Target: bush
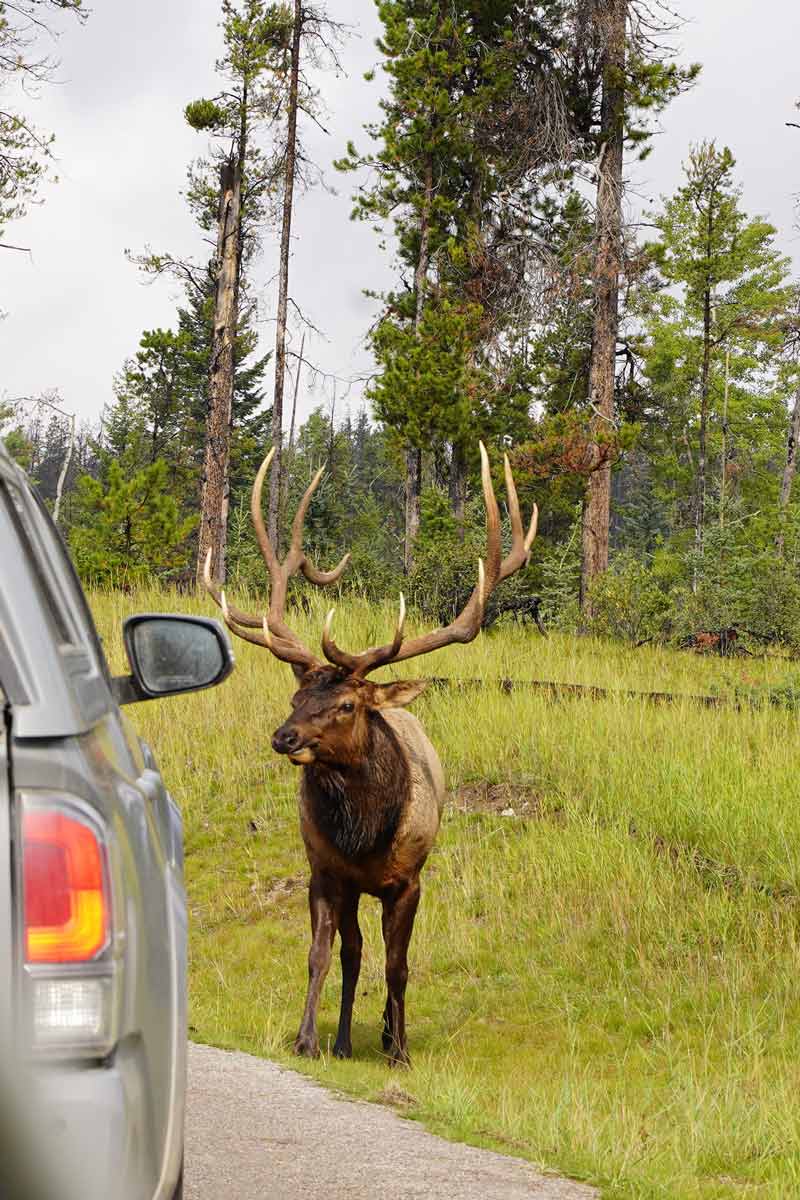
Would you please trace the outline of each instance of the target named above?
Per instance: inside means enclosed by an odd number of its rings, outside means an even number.
[[[443,624],[449,623],[464,607],[477,582],[478,560],[486,557],[486,515],[482,497],[476,497],[467,504],[462,535],[451,511],[447,495],[435,489],[430,489],[422,494],[420,531],[415,546],[414,567],[409,580],[409,595],[412,602],[426,617]],[[530,571],[521,570],[500,586],[491,599],[495,602],[532,595]],[[510,525],[506,519],[502,526],[503,553],[509,549],[511,542]]]
[[[629,553],[621,553],[615,559],[612,567],[594,580],[591,593],[592,618],[589,631],[598,635],[630,641],[637,643],[657,636],[667,630],[670,613],[670,597],[665,593],[652,569]]]

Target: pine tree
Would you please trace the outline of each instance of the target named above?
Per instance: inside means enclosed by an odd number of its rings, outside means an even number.
[[[726,444],[726,457],[716,470],[716,479],[736,478],[739,491],[747,491],[754,476],[744,466],[777,457],[785,425],[785,397],[771,364],[783,341],[784,317],[792,294],[787,282],[789,261],[776,250],[776,229],[761,218],[750,218],[742,211],[731,151],[705,142],[692,149],[685,168],[686,181],[655,218],[661,237],[654,250],[663,281],[663,290],[645,307],[647,376],[660,419],[654,431],[668,434],[671,446],[660,467],[682,483],[682,519],[693,527],[696,556],[702,558],[706,530],[711,458]]]
[[[508,433],[528,404],[516,354],[513,327],[523,321],[529,282],[530,226],[524,214],[534,175],[561,155],[560,134],[564,124],[555,78],[554,29],[562,6],[552,2],[520,7],[504,1],[477,7],[466,0],[421,8],[408,0],[387,0],[378,6],[384,30],[379,43],[390,85],[381,123],[366,130],[379,147],[373,155],[360,156],[352,144],[338,166],[346,171],[369,166],[375,183],[357,193],[354,217],[394,222],[403,287],[384,297],[384,313],[371,340],[381,369],[370,393],[377,413],[402,435],[407,451],[405,566],[410,571],[419,516],[422,450],[450,446],[451,493],[457,514],[463,516],[465,474],[477,436]]]
[[[131,474],[125,471],[125,464],[117,461],[109,463],[106,485],[88,475],[79,480],[75,500],[76,515],[70,534],[70,546],[78,569],[85,582],[95,585],[119,584],[147,578],[155,575],[166,578],[187,564],[188,557],[187,539],[196,522],[196,517],[181,519],[177,502],[168,492],[168,466],[162,459]]]

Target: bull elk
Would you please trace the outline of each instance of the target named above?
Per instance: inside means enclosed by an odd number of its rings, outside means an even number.
[[[509,461],[505,458],[505,477],[512,534],[511,551],[502,559],[500,517],[485,449],[481,443],[482,485],[486,509],[487,561],[478,560],[478,583],[460,614],[446,627],[405,640],[405,603],[401,593],[398,624],[390,643],[351,654],[339,648],[332,638],[332,608],[321,632],[324,662],[312,653],[284,622],[288,580],[299,572],[320,587],[337,582],[350,558],[347,554],[333,571],[321,572],[308,560],[301,545],[305,514],[323,472],[319,470],[302,498],[293,522],[289,552],[281,564],[267,535],[262,515],[262,484],[275,451],[270,451],[256,475],[251,494],[251,520],[271,581],[270,607],[264,616],[234,608],[211,578],[209,553],[203,578],[232,632],[290,664],[298,681],[290,715],[272,736],[272,747],[302,769],[299,796],[300,826],[311,871],[309,897],[312,938],[309,956],[309,980],[304,1015],[293,1047],[298,1055],[318,1056],[317,1010],[337,931],[341,940],[342,991],[340,1017],[333,1053],[340,1058],[351,1057],[351,1019],[363,948],[357,910],[363,892],[381,900],[387,989],[382,1041],[391,1064],[408,1063],[404,1002],[408,973],[407,954],[420,895],[420,873],[437,835],[444,797],[444,778],[439,758],[417,719],[404,710],[426,687],[424,679],[376,683],[366,677],[376,669],[477,637],[492,589],[527,562],[538,524],[536,507],[526,534]]]

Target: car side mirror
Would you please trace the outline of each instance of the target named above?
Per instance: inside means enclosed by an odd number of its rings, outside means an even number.
[[[221,624],[214,619],[172,614],[140,614],[127,619],[123,626],[124,643],[132,672],[130,676],[115,677],[113,681],[115,698],[120,705],[208,688],[222,682],[233,670],[234,660],[228,636]]]

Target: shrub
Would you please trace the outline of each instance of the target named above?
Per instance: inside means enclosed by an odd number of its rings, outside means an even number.
[[[591,632],[603,636],[638,642],[654,637],[665,631],[670,613],[670,598],[662,589],[652,570],[634,556],[625,552],[617,555],[611,568],[595,579],[591,592],[592,618],[590,625]]]

